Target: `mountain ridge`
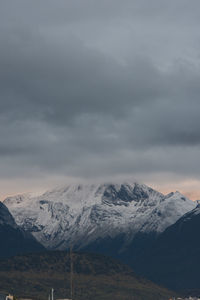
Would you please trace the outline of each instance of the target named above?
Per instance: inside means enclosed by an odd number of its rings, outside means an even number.
[[[32,197],[23,195],[19,195],[15,197],[9,197],[4,200],[4,204],[9,208],[17,224],[34,235],[37,240],[49,249],[54,249],[64,250],[73,245],[77,250],[84,249],[89,245],[99,239],[109,238],[114,239],[118,236],[123,235],[124,244],[117,251],[123,251],[123,248],[127,247],[138,233],[151,234],[157,235],[164,231],[167,227],[174,223],[183,215],[195,207],[195,203],[178,192],[172,193],[165,195],[143,184],[135,182],[119,184],[108,183],[102,184],[83,184],[69,185],[62,188],[57,188],[47,192],[37,197]]]

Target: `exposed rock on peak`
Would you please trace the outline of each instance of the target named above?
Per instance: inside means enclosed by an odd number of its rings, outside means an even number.
[[[136,234],[141,233],[150,234],[158,234],[163,231],[170,225],[176,222],[181,216],[195,207],[195,203],[185,197],[178,192],[170,194],[166,196],[143,184],[135,183],[126,183],[120,184],[106,183],[104,184],[80,184],[70,185],[49,191],[38,197],[32,197],[24,195],[10,198],[7,198],[4,202],[12,213],[15,219],[16,223],[33,234],[43,245],[50,249],[65,249],[72,245],[76,246],[78,249],[82,249],[93,243],[98,239],[114,239],[121,235],[126,245],[132,242]],[[120,247],[124,248],[123,242]]]

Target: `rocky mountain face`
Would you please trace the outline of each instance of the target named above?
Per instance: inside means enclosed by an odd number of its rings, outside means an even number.
[[[12,256],[17,254],[31,252],[35,252],[44,250],[44,247],[38,242],[36,240],[33,236],[29,233],[24,232],[15,222],[14,219],[5,205],[1,202],[0,203],[0,239],[1,243],[0,252],[0,257],[5,257]]]
[[[188,290],[189,294],[200,294],[199,262],[200,246],[200,235],[199,231],[200,225],[200,205],[198,204],[196,208],[182,216],[177,222],[166,229],[156,240],[153,244],[152,247],[143,252],[141,256],[137,258],[137,262],[135,262],[135,270],[139,273],[150,278],[156,282],[176,290]]]
[[[71,245],[77,250],[82,250],[93,251],[111,255],[117,257],[124,257],[123,261],[129,260],[130,256],[137,255],[145,246],[150,243],[169,226],[173,224],[182,216],[194,208],[196,204],[178,192],[164,195],[143,184],[133,183],[127,183],[125,184],[111,184],[71,185],[47,192],[38,197],[34,197],[23,195],[7,198],[4,202],[11,212],[17,224],[27,231],[34,235],[35,238],[47,248],[53,250],[57,249],[60,250],[68,249]]]
[[[17,228],[17,226],[12,215],[10,213],[7,207],[1,202],[0,203],[0,226],[1,226],[5,225],[10,226],[14,228]]]

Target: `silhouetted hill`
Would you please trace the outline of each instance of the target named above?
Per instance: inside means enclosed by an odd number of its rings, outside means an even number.
[[[200,241],[199,237],[200,219],[200,207],[198,204],[197,208],[186,214],[173,225],[168,228],[156,241],[151,248],[144,252],[137,261],[134,262],[136,270],[144,276],[158,283],[177,290],[196,290],[196,295],[198,290],[200,295],[200,279],[199,275],[200,265],[199,257],[200,253]]]
[[[142,300],[155,299],[160,300],[168,299],[173,293],[169,291],[135,275],[131,269],[127,266],[122,264],[115,260],[101,255],[78,253],[73,253],[74,269],[74,283],[75,295],[74,299],[89,300],[97,299],[101,300],[114,299],[128,300],[133,299]],[[48,252],[21,256],[0,260],[0,289],[9,291],[18,296],[28,297],[32,297],[36,299],[47,299],[49,291],[53,287],[55,290],[55,298],[65,298],[69,297],[70,291],[69,287],[70,277],[70,260],[69,253],[65,252]]]
[[[17,226],[17,225],[14,220],[14,219],[5,205],[1,202],[0,203],[0,257],[7,257],[19,254],[25,254],[23,253],[42,251],[44,250],[44,248],[31,234],[26,232]]]

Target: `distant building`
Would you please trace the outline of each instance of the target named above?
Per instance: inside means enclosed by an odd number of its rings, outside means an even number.
[[[187,298],[173,298],[168,300],[200,300],[200,298],[198,297],[189,297]]]
[[[9,295],[1,293],[0,294],[0,300],[13,300],[16,298],[14,296],[9,294]]]
[[[6,296],[6,300],[14,300],[14,296],[9,294],[10,295]]]
[[[0,300],[6,300],[6,294],[4,294],[0,293]]]

